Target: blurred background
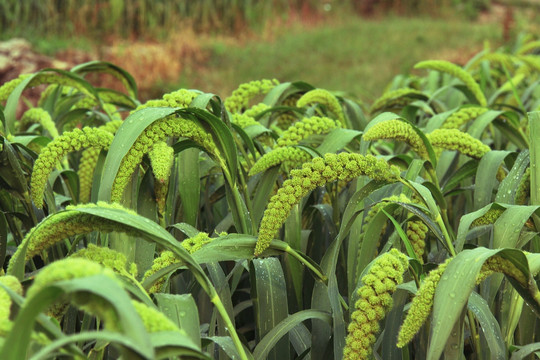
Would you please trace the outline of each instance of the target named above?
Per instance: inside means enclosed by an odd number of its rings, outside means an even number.
[[[427,59],[444,59],[463,65],[476,53],[486,47],[512,46],[512,41],[526,33],[538,36],[540,32],[540,0],[266,0],[1,0],[0,5],[0,84],[16,77],[21,73],[32,72],[45,67],[58,67],[68,69],[75,64],[98,59],[112,62],[124,68],[134,76],[140,88],[140,100],[155,98],[180,87],[196,89],[226,97],[241,83],[262,78],[276,78],[282,82],[303,80],[317,87],[339,91],[365,102],[370,102],[381,94],[395,75],[408,73],[416,62]]]

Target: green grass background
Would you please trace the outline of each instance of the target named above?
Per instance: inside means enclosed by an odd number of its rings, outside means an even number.
[[[448,20],[424,18],[406,18],[392,17],[381,20],[368,20],[356,17],[342,21],[309,28],[299,26],[289,29],[278,35],[271,41],[251,40],[241,43],[219,38],[208,40],[204,46],[210,53],[208,63],[201,69],[186,67],[178,83],[166,85],[172,89],[180,86],[208,91],[222,91],[219,95],[226,96],[240,83],[262,78],[276,78],[281,81],[303,80],[319,87],[331,90],[339,90],[368,102],[379,96],[389,82],[396,74],[409,72],[414,64],[423,59],[447,59],[460,62],[464,62],[481,49],[485,41],[490,41],[493,47],[501,43],[501,28],[496,22],[483,24],[462,20]]]

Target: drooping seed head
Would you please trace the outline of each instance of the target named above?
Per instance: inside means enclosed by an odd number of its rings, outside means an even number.
[[[405,107],[405,106],[418,99],[427,99],[427,96],[418,90],[406,87],[407,88],[402,88],[385,92],[383,95],[374,101],[370,109],[370,113],[374,114],[383,110],[387,110]]]
[[[370,141],[382,139],[389,139],[403,141],[407,143],[421,158],[425,159],[429,158],[426,147],[422,139],[409,123],[396,119],[383,121],[372,126],[363,134],[362,138],[367,141]]]
[[[461,80],[470,91],[474,95],[480,106],[485,107],[487,106],[487,101],[485,96],[477,82],[474,79],[470,73],[469,73],[461,67],[450,62],[442,60],[428,60],[417,63],[414,67],[416,69],[429,69],[438,71],[446,73]]]
[[[355,310],[351,315],[351,321],[348,327],[348,334],[346,338],[346,343],[343,356],[343,360],[358,360],[367,359],[372,352],[372,347],[375,342],[377,334],[380,328],[379,323],[391,308],[393,303],[392,296],[398,285],[403,282],[403,274],[406,270],[408,266],[408,260],[406,256],[393,248],[390,252],[383,254],[376,259],[366,275],[362,279],[362,286],[356,291],[360,298],[355,304]]]
[[[340,122],[326,117],[312,116],[314,117],[304,118],[294,124],[281,134],[277,141],[277,147],[281,147],[297,145],[301,141],[314,134],[325,134],[336,128],[340,127]]]
[[[440,148],[446,150],[456,150],[463,154],[476,159],[479,159],[491,150],[490,147],[484,144],[479,140],[466,133],[456,129],[437,129],[426,135],[426,136],[434,148]]]
[[[41,108],[31,108],[24,113],[20,121],[21,124],[37,123],[41,125],[43,129],[47,131],[53,139],[59,136],[59,134],[55,124],[48,112]]]
[[[260,224],[258,238],[255,250],[255,256],[259,255],[266,249],[285,220],[293,206],[299,202],[303,197],[316,188],[337,180],[349,181],[361,175],[365,175],[375,180],[389,182],[398,182],[400,172],[398,168],[389,164],[385,161],[370,155],[365,156],[353,153],[341,153],[337,154],[326,154],[324,158],[318,157],[309,162],[304,163],[301,169],[291,170],[289,179],[285,181],[277,193],[271,198]]]
[[[34,164],[31,180],[31,193],[32,199],[37,207],[41,208],[43,204],[43,195],[48,177],[59,160],[60,160],[68,153],[91,147],[108,149],[113,139],[113,135],[107,131],[96,128],[86,127],[82,129],[75,129],[69,132],[66,132],[49,143],[40,153]]]
[[[290,169],[298,167],[311,159],[311,155],[300,148],[292,147],[279,147],[263,155],[253,166],[249,171],[249,175],[251,176],[264,171],[271,167],[281,164]]]
[[[487,108],[481,107],[471,106],[473,107],[464,107],[453,113],[445,120],[441,127],[443,129],[459,129],[463,125],[475,119],[479,116],[489,110]]]
[[[447,266],[451,259],[447,259],[447,260],[429,273],[425,278],[412,301],[412,303],[408,313],[400,329],[398,336],[397,347],[401,348],[410,342],[422,326],[430,314],[433,304],[436,288]]]
[[[296,106],[300,108],[316,103],[326,106],[329,111],[334,114],[339,123],[343,126],[345,126],[345,116],[343,111],[341,105],[336,97],[328,91],[323,89],[316,89],[309,91],[305,94],[297,101]]]
[[[235,90],[232,93],[227,99],[226,97],[224,104],[227,110],[232,113],[236,113],[241,112],[247,108],[250,100],[258,95],[266,94],[276,86],[279,85],[279,81],[275,79],[272,80],[264,79],[262,80],[257,80],[242,84]]]

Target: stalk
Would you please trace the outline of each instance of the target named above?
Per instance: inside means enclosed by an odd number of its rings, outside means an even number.
[[[214,293],[211,299],[211,301],[214,305],[220,314],[226,325],[226,328],[231,336],[233,342],[242,360],[249,360],[247,355],[235,329],[235,327],[230,318],[221,300],[213,288],[212,289]]]
[[[278,249],[283,250],[297,260],[302,264],[304,265],[314,273],[323,283],[327,284],[328,282],[328,278],[309,262],[304,259],[301,255],[288,245],[282,247],[280,246],[271,246]]]

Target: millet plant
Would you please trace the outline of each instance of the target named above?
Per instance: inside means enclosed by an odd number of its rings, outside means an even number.
[[[195,90],[180,89],[144,103],[138,101],[136,84],[128,73],[116,65],[100,61],[81,64],[68,71],[48,69],[22,76],[0,86],[0,359],[8,359],[308,359],[525,359],[540,351],[539,323],[540,221],[540,42],[529,36],[521,36],[508,48],[492,51],[487,47],[463,66],[440,60],[418,62],[411,75],[397,77],[371,107],[306,83],[262,79],[243,84],[225,98]],[[86,74],[107,73],[125,86],[123,91],[93,87]],[[39,86],[41,99],[29,109],[24,90]]]

